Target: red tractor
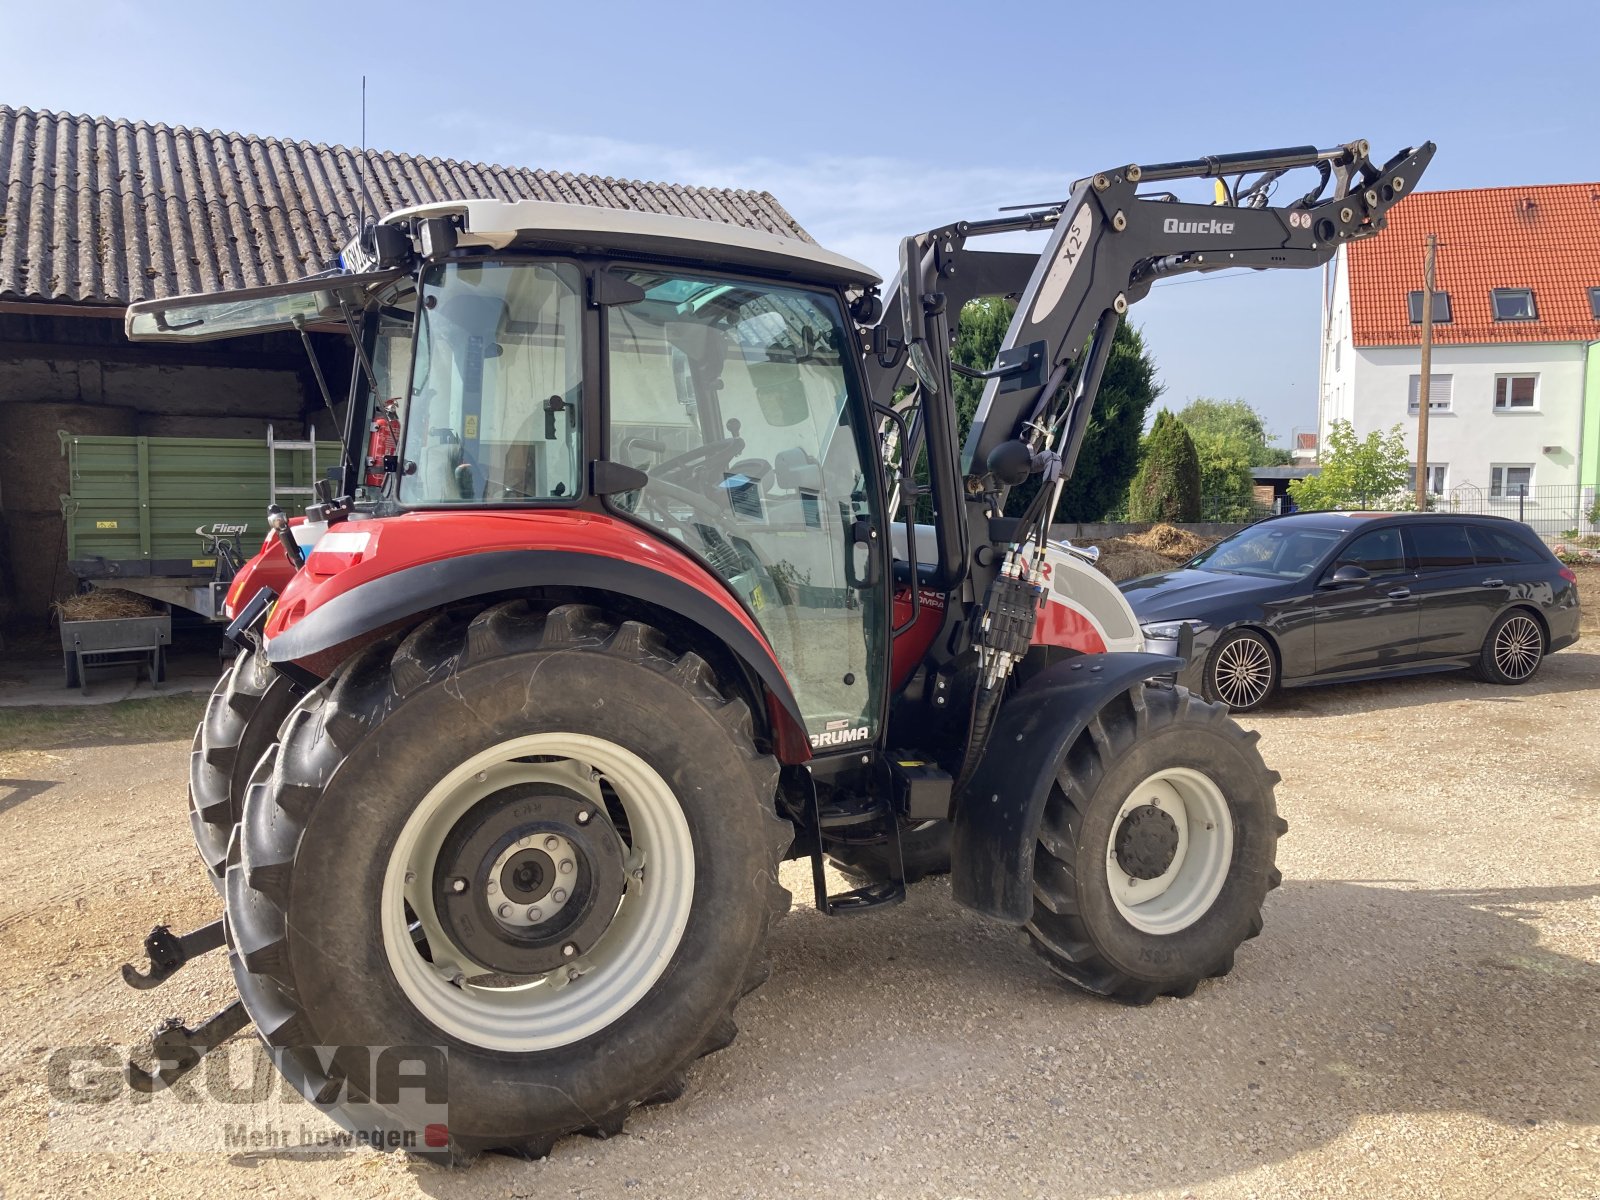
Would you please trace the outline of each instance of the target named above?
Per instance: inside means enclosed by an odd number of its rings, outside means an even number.
[[[1118,320],[1160,277],[1232,267],[1313,267],[1350,240],[1375,234],[1433,156],[1429,143],[1376,166],[1361,142],[1117,168],[1079,181],[1066,201],[908,237],[886,297],[871,269],[810,243],[705,221],[537,202],[457,201],[398,211],[366,227],[333,271],[289,285],[135,304],[127,319],[133,339],[185,340],[343,324],[355,342],[342,467],[301,521],[272,513],[273,535],[236,578],[228,602],[238,656],[214,692],[191,755],[192,828],[227,917],[189,935],[151,934],[148,987],[225,938],[241,999],[193,1031],[174,1023],[156,1038],[157,1072],[129,1069],[139,1087],[160,1088],[251,1021],[284,1073],[309,1097],[352,1128],[404,1130],[410,1116],[340,1065],[350,1047],[437,1046],[449,1055],[449,1129],[397,1144],[451,1155],[489,1148],[539,1155],[564,1133],[615,1134],[633,1106],[676,1097],[694,1060],[729,1043],[737,1000],[762,981],[766,929],[789,902],[778,863],[809,857],[821,912],[851,914],[901,899],[907,879],[948,870],[957,903],[1025,930],[1050,968],[1076,985],[1126,1003],[1190,994],[1259,931],[1283,824],[1253,734],[1171,681],[1182,659],[1149,654],[1121,596],[1048,531],[1063,481],[1072,473]],[[965,301],[995,294],[1019,301],[965,444],[958,445],[950,336]],[[1048,235],[1040,254],[969,250],[978,236],[1032,230]],[[1142,186],[1218,178],[1220,203],[1200,206]],[[1321,178],[1284,206],[1269,202],[1285,173],[1304,167]],[[831,857],[859,886],[829,895],[822,867]]]

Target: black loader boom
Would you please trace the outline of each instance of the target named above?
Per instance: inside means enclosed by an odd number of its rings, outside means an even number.
[[[1009,751],[1011,741],[1038,741],[1029,731],[1007,729],[1002,750],[986,758],[1010,672],[1025,653],[1045,587],[1043,553],[1062,487],[1076,465],[1118,322],[1159,278],[1234,268],[1310,268],[1330,261],[1341,245],[1382,231],[1388,209],[1413,190],[1436,149],[1431,141],[1401,152],[1379,167],[1370,160],[1366,141],[1331,148],[1286,148],[1106,170],[1075,182],[1069,199],[983,220],[962,221],[902,240],[899,268],[863,355],[872,393],[881,404],[909,384],[894,423],[907,432],[898,450],[911,570],[927,585],[966,601],[948,605],[945,626],[909,695],[935,688],[964,650],[976,650],[979,672],[955,794],[953,885],[957,900],[987,914],[1020,923],[1028,913],[1034,831],[1058,758],[1043,756],[1032,788],[1014,786],[1022,769]],[[952,361],[952,344],[962,305],[974,298],[998,295],[1017,300],[1016,312],[991,369],[965,445],[958,450],[952,373],[974,374]],[[935,521],[926,536],[912,531],[911,467],[925,446]],[[1050,231],[1042,253],[978,251],[968,244],[983,235]],[[1217,203],[1188,203],[1150,185],[1197,179],[1217,180]],[[1282,207],[1270,202],[1287,172],[1315,168],[1315,184]],[[1019,519],[1002,517],[1007,493],[1033,476],[1043,483]],[[990,787],[1019,798],[1023,810],[961,801]],[[1081,697],[1062,696],[1064,714],[1088,708]],[[935,561],[920,565],[916,555],[931,544]],[[1073,736],[1073,721],[1063,716],[1058,733]],[[869,298],[861,316],[878,308]]]

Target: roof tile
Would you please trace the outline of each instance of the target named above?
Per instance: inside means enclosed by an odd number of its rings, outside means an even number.
[[[1420,327],[1409,321],[1408,293],[1421,288],[1426,234],[1439,235],[1434,286],[1450,294],[1451,322],[1433,324],[1434,341],[1440,345],[1600,340],[1600,322],[1590,307],[1589,288],[1600,288],[1600,182],[1419,192],[1391,210],[1386,234],[1354,243],[1348,249],[1352,322],[1355,345],[1420,345]],[[1491,303],[1492,288],[1532,288],[1537,320],[1495,322]]]
[[[178,294],[287,281],[333,262],[363,212],[376,213],[430,201],[473,198],[554,200],[665,213],[737,224],[808,242],[813,240],[769,193],[693,187],[480,164],[147,123],[0,106],[0,297],[112,304]]]

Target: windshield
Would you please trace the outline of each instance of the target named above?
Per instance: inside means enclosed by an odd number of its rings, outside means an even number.
[[[402,411],[404,475],[399,486],[400,500],[409,505],[512,503],[569,498],[579,492],[581,400],[581,275],[569,263],[444,263],[427,270],[421,285],[422,304],[408,405]]]
[[[1199,555],[1187,565],[1197,569],[1288,580],[1303,579],[1314,571],[1343,536],[1339,530],[1311,529],[1270,522],[1252,526],[1222,541]]]

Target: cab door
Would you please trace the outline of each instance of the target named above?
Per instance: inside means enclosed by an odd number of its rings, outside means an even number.
[[[666,268],[610,268],[644,297],[609,306],[606,315],[609,457],[645,473],[645,485],[619,499],[618,507],[695,554],[742,599],[765,634],[796,696],[814,751],[846,749],[875,741],[883,716],[888,659],[888,548],[871,429],[842,308],[836,293]]]
[[[1415,661],[1419,630],[1419,603],[1412,590],[1415,576],[1409,564],[1400,530],[1391,526],[1360,533],[1335,553],[1316,576],[1315,619],[1316,673],[1320,675],[1372,672]],[[1367,571],[1371,578],[1359,584],[1335,584],[1331,576],[1340,566],[1355,565]]]

